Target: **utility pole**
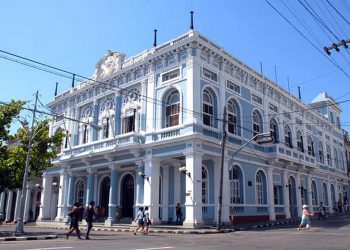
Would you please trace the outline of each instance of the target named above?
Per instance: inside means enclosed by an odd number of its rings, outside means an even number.
[[[220,230],[221,228],[222,207],[222,203],[223,185],[223,174],[224,162],[225,148],[227,135],[226,128],[226,124],[227,122],[226,117],[227,115],[226,106],[224,106],[223,125],[223,135],[221,143],[220,143],[222,147],[221,158],[220,174],[219,179],[220,177],[219,186],[218,206],[217,221],[217,230]]]
[[[25,171],[23,179],[22,193],[20,203],[20,208],[19,215],[14,233],[15,234],[23,234],[24,232],[23,223],[24,225],[23,219],[24,215],[25,199],[26,201],[27,190],[28,176],[30,164],[31,149],[33,137],[33,129],[35,121],[35,117],[37,109],[38,93],[40,92],[38,91],[37,90],[36,95],[35,102],[33,112],[32,122],[31,127],[28,132],[29,134],[28,150],[27,154],[26,161]]]

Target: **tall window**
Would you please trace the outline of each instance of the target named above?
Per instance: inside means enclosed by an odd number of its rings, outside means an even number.
[[[213,100],[212,96],[209,92],[208,90],[204,90],[203,93],[203,123],[208,126],[213,126]]]
[[[303,186],[302,185],[300,190],[301,192],[301,200],[302,204],[306,204],[306,196],[305,198],[306,188],[305,190]]]
[[[286,125],[284,128],[285,144],[287,147],[292,148],[293,148],[292,141],[292,136],[290,127]]]
[[[255,112],[254,110],[252,119],[253,125],[253,137],[258,134],[262,131],[260,126],[261,122],[259,113],[256,110]]]
[[[259,172],[257,172],[256,177],[256,200],[257,204],[264,204],[263,189],[263,179],[262,175],[259,170]]]
[[[275,143],[278,142],[278,127],[277,123],[275,119],[271,119],[270,122],[270,131],[273,137]]]
[[[66,130],[65,135],[65,139],[64,148],[67,148],[69,144],[69,132],[70,131]]]
[[[304,152],[303,139],[303,137],[300,131],[297,131],[297,150],[301,152]]]
[[[104,119],[103,126],[103,136],[102,134],[103,139],[108,138],[109,138],[109,128],[110,124],[109,124],[110,122],[108,117]]]
[[[312,205],[315,206],[317,205],[317,187],[315,182],[313,180],[312,182],[311,189],[311,193]]]
[[[208,175],[207,171],[203,166],[202,169],[202,203],[204,204],[208,204]]]
[[[307,149],[308,155],[313,156],[314,156],[314,149],[313,142],[310,135],[309,137],[308,135],[307,140]]]
[[[332,166],[331,153],[331,151],[329,145],[326,146],[326,150],[327,164],[330,166]]]
[[[80,204],[84,204],[84,196],[85,188],[85,184],[83,180],[81,180],[77,183],[76,196],[76,201],[80,203]]]
[[[319,142],[319,157],[320,163],[324,163],[323,147],[323,146],[321,142]]]
[[[233,166],[229,171],[230,190],[230,203],[233,204],[238,204],[242,202],[241,195],[240,185],[241,183],[241,172],[239,167],[237,166]]]
[[[179,124],[180,103],[180,101],[179,92],[176,90],[172,92],[171,92],[168,97],[166,103],[166,110],[165,114],[166,118],[166,122],[165,127],[169,127],[174,126]]]
[[[124,117],[122,121],[122,133],[126,133],[133,132],[135,131],[136,113],[136,108],[135,110],[134,108],[132,116],[129,112],[128,115],[129,116]]]
[[[345,170],[344,159],[343,152],[340,152],[340,159],[341,157],[340,161],[340,165],[342,170]]]
[[[85,124],[83,126],[83,144],[87,143],[89,139],[88,136],[89,131],[88,126],[89,125]]]
[[[334,148],[334,155],[335,167],[338,168],[339,168],[339,163],[338,154],[336,148]]]
[[[323,201],[325,205],[328,205],[328,198],[327,191],[327,187],[325,183],[323,183],[322,188],[322,195]]]
[[[281,200],[280,196],[281,198],[281,191],[282,187],[277,185],[274,185],[273,192],[274,190],[274,204],[276,205],[280,205],[282,204]]]
[[[231,99],[228,103],[228,131],[233,134],[238,134],[237,131],[237,111],[236,106],[232,100]]]

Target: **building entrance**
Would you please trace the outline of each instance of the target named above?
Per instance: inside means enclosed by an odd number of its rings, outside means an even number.
[[[134,194],[134,180],[130,173],[123,178],[122,184],[121,197],[122,213],[122,217],[133,217]]]

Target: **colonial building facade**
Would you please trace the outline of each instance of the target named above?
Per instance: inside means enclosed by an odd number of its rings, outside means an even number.
[[[62,128],[67,134],[58,158],[53,160],[55,167],[49,168],[43,175],[39,220],[49,220],[64,221],[70,208],[75,201],[86,204],[93,199],[100,209],[104,222],[110,225],[134,216],[139,206],[149,206],[153,224],[167,223],[175,219],[175,205],[180,202],[184,216],[184,226],[199,227],[216,222],[220,175],[223,110],[227,106],[227,140],[223,162],[223,192],[222,221],[227,224],[232,214],[236,223],[281,219],[299,216],[303,204],[307,204],[316,212],[321,201],[325,204],[329,212],[333,212],[333,204],[339,200],[348,200],[348,183],[343,136],[340,124],[341,109],[327,93],[321,93],[309,104],[305,104],[272,81],[254,70],[196,31],[191,30],[184,35],[127,59],[124,54],[110,51],[98,62],[92,78],[55,97],[49,106],[56,116],[51,125],[51,134]],[[250,139],[257,135],[271,131],[274,141],[262,144]]]

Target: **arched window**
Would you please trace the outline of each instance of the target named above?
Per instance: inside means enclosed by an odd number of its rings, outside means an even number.
[[[171,92],[167,98],[166,102],[166,106],[165,117],[166,115],[165,127],[169,127],[179,125],[180,104],[180,99],[179,92],[176,90],[175,90]]]
[[[81,204],[84,204],[84,200],[85,188],[85,184],[83,180],[79,180],[77,183],[76,190],[76,198],[75,200]]]
[[[285,144],[287,147],[292,148],[293,148],[292,140],[292,136],[290,127],[287,125],[285,125],[284,128]]]
[[[336,148],[334,148],[334,155],[335,167],[339,169],[340,165],[339,167],[339,163],[338,154]]]
[[[334,204],[336,202],[335,195],[335,191],[333,183],[331,186],[331,204],[330,205]]]
[[[332,166],[331,153],[331,151],[329,145],[326,146],[326,150],[327,164],[330,166]]]
[[[304,152],[303,138],[302,134],[298,129],[297,134],[297,150],[301,152]]]
[[[208,90],[204,90],[203,93],[203,121],[204,125],[211,126],[211,128],[214,124],[213,123],[214,107],[213,109],[214,102],[213,104],[213,98],[211,94],[210,94]]]
[[[319,157],[320,163],[324,164],[322,163],[324,163],[324,159],[323,148],[322,142],[319,142]]]
[[[242,174],[240,168],[236,165],[234,165],[229,171],[230,192],[230,203],[233,204],[238,204],[243,202],[243,197],[241,197],[242,189],[241,191],[242,178]]]
[[[327,187],[326,183],[323,183],[322,188],[322,196],[324,204],[328,206],[328,198]]]
[[[255,110],[253,113],[252,119],[253,127],[252,126],[253,133],[253,137],[258,134],[262,132],[261,124],[261,120],[259,112]]]
[[[208,175],[207,171],[205,167],[202,167],[202,203],[204,204],[208,204],[208,183],[209,185]]]
[[[318,204],[317,197],[317,187],[315,181],[312,181],[311,188],[311,193],[312,205],[315,206]]]
[[[314,149],[313,142],[311,136],[308,136],[307,139],[307,149],[308,155],[313,156],[314,156]]]
[[[343,152],[340,152],[340,162],[341,160],[340,165],[342,170],[345,170],[344,159]]]
[[[227,107],[228,113],[228,131],[233,134],[238,134],[237,127],[237,109],[235,104],[231,99],[228,103]]]
[[[258,171],[256,175],[256,203],[259,204],[264,204],[264,186],[263,173],[262,175],[261,171]]]
[[[270,131],[273,137],[274,143],[278,142],[279,141],[278,134],[278,127],[277,123],[275,119],[271,119],[270,122]]]

